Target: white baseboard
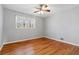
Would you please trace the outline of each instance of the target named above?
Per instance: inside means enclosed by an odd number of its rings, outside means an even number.
[[[61,40],[54,38],[49,37],[45,36],[47,38],[52,39],[58,41],[69,44],[76,46],[78,46],[79,48],[79,45],[74,43],[69,42],[62,40]]]
[[[13,43],[20,42],[24,41],[31,40],[44,37],[47,38],[52,39],[58,41],[69,44],[76,46],[78,46],[79,48],[79,45],[77,44],[76,44],[69,42],[62,40],[60,40],[55,38],[44,36],[40,36],[42,37],[36,37],[25,39],[15,41],[11,42],[7,42],[2,45]],[[0,48],[1,49],[3,46]]]
[[[20,42],[24,41],[31,40],[39,38],[42,38],[42,36],[40,37],[36,37],[24,39],[19,40],[10,42],[3,43],[3,45],[9,44],[12,43]]]

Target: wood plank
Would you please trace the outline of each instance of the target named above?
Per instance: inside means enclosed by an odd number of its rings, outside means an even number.
[[[79,55],[79,47],[77,46],[72,45],[65,43],[53,40],[54,39],[50,39],[43,37],[41,38],[30,40],[19,42],[14,43],[10,44],[8,44],[4,45],[4,46],[1,51],[1,53],[0,51],[1,55]]]

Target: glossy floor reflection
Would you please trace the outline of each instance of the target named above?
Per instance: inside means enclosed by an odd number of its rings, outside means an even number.
[[[75,55],[75,54],[79,55],[79,47],[77,46],[75,46],[68,44],[53,40],[46,38],[42,37],[44,38],[40,38],[26,41],[14,43],[5,45],[4,46],[2,49],[2,51],[0,53],[3,55],[73,55],[71,54]]]

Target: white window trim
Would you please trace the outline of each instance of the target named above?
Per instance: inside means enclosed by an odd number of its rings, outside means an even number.
[[[22,15],[17,15],[15,16],[15,20],[16,20],[16,29],[35,29],[36,28],[36,21],[35,21],[35,18],[30,18]],[[19,16],[19,17],[23,17],[26,18],[27,20],[23,19],[24,20],[24,23],[26,21],[29,22],[29,23],[27,24],[28,25],[28,27],[22,27],[22,28],[19,28],[17,27],[17,17]],[[26,26],[26,23],[25,23],[25,26]],[[32,27],[29,27],[31,25]],[[30,23],[30,22],[32,22]]]

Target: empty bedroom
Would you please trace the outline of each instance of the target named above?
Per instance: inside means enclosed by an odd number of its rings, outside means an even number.
[[[79,55],[79,4],[0,4],[0,55]]]

